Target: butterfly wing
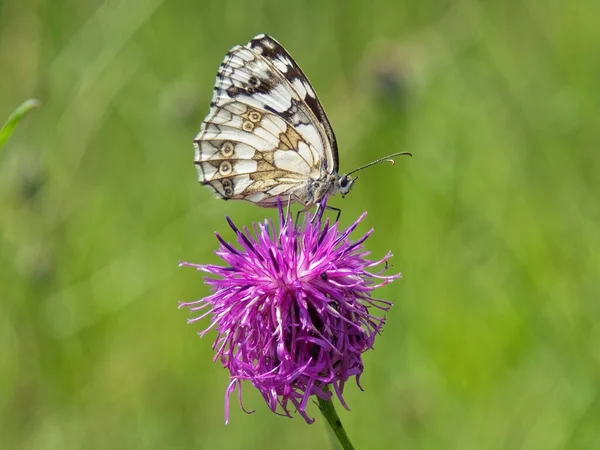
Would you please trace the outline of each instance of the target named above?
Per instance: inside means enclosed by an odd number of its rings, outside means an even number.
[[[339,167],[337,143],[332,127],[318,98],[308,79],[292,57],[276,40],[269,36],[262,34],[252,39],[247,46],[256,51],[277,70],[279,75],[285,79],[291,88],[298,96],[301,102],[298,106],[305,114],[311,116],[311,125],[318,129],[324,149],[325,170],[329,173],[337,173]],[[295,105],[293,101],[292,108],[277,112],[284,117],[290,117],[290,122],[297,127],[302,135],[302,127],[308,126],[301,120],[296,120],[295,113]],[[318,142],[310,142],[318,147]],[[310,112],[306,111],[307,107]]]
[[[337,172],[338,163],[335,136],[310,83],[288,53],[272,38],[261,34],[244,46],[236,46],[226,56],[218,71],[210,110],[195,141],[196,155],[195,159],[201,183],[212,187],[219,197],[252,201],[262,206],[275,206],[278,196],[291,195],[293,200],[306,201],[309,180],[322,178],[323,174]]]
[[[196,141],[196,162],[201,183],[213,189],[218,197],[225,199],[241,199],[251,201],[261,206],[276,206],[278,196],[290,196],[292,200],[301,200],[305,197],[306,181],[311,178],[318,177],[319,153],[293,127],[280,117],[267,111],[257,109],[238,102],[232,102],[220,107],[213,107],[211,114],[204,121],[201,133]]]

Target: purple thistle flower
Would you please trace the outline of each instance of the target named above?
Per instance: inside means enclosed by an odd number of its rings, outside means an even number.
[[[195,313],[204,310],[200,316],[187,320],[192,323],[212,314],[211,325],[198,335],[202,336],[215,327],[218,334],[214,344],[215,356],[230,371],[230,382],[226,390],[225,422],[229,415],[229,396],[238,386],[238,396],[242,410],[241,391],[243,380],[248,380],[259,390],[271,411],[291,417],[290,405],[309,423],[313,423],[305,411],[310,396],[315,395],[328,401],[331,397],[330,385],[343,406],[348,409],[342,396],[345,382],[354,375],[358,386],[363,369],[362,353],[373,347],[375,337],[382,328],[385,318],[372,315],[372,308],[388,311],[392,303],[370,297],[373,290],[390,282],[401,275],[383,276],[390,253],[377,262],[365,259],[369,253],[361,247],[373,230],[354,242],[348,237],[367,213],[362,214],[356,222],[343,232],[337,231],[338,224],[322,220],[323,202],[315,219],[311,221],[309,213],[302,227],[295,227],[290,214],[284,215],[281,203],[279,207],[279,228],[270,220],[254,225],[254,237],[245,226],[241,231],[227,218],[229,224],[236,234],[240,250],[216,235],[221,244],[216,254],[224,260],[225,266],[180,263],[217,277],[205,277],[205,283],[212,287],[212,294],[202,300],[179,304]],[[375,274],[368,271],[381,264],[386,265]]]

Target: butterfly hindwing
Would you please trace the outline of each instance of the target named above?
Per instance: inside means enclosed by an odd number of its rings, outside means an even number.
[[[308,177],[319,177],[319,154],[293,127],[278,116],[266,111],[253,108],[241,103],[233,102],[221,107],[213,106],[203,125],[200,133],[196,139],[196,152],[195,161],[198,167],[201,182],[212,187],[217,195],[225,199],[242,199],[251,201],[263,206],[271,206],[276,204],[276,197],[280,195],[300,196]]]

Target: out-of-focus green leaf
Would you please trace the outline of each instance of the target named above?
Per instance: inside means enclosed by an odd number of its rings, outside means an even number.
[[[29,99],[19,106],[9,117],[0,130],[0,147],[2,147],[6,141],[10,138],[16,126],[26,113],[35,108],[39,107],[40,103],[37,99]]]

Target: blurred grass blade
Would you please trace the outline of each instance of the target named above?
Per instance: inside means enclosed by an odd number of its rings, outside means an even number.
[[[40,103],[37,99],[29,99],[19,106],[9,117],[0,130],[0,148],[9,139],[18,123],[26,113],[35,108],[39,107]]]

